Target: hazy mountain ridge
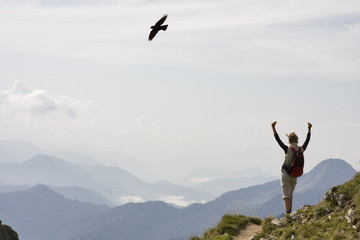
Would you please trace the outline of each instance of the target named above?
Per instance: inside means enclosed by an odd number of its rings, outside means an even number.
[[[61,236],[61,240],[85,239],[89,240],[102,239],[106,236],[107,240],[131,239],[136,240],[144,239],[145,232],[148,239],[160,240],[179,239],[187,239],[191,236],[198,234],[217,223],[225,213],[237,213],[258,216],[262,216],[268,213],[264,209],[272,208],[278,204],[282,205],[281,195],[277,194],[281,191],[279,180],[275,180],[267,183],[225,193],[216,199],[205,204],[194,204],[184,208],[178,208],[170,206],[162,202],[131,203],[114,208],[105,208],[90,204],[80,207],[80,209],[90,208],[84,220],[81,214],[71,221],[71,226],[64,220],[58,220],[56,229],[51,225],[45,239],[45,233],[41,233],[45,222],[38,223],[39,219],[49,219],[49,213],[53,219],[65,219],[74,212],[66,213],[71,207],[84,204],[77,201],[69,200],[46,187],[42,186],[26,191],[0,194],[0,215],[22,235],[36,236],[38,240],[48,240],[51,233]],[[325,179],[333,169],[343,173],[347,172],[350,180],[356,171],[343,160],[331,159],[323,162],[302,177],[305,185],[307,178],[314,179]],[[294,200],[300,204],[308,204],[309,199],[309,191],[316,191],[323,188],[323,181],[318,181],[305,191],[296,193]],[[37,222],[39,225],[31,225],[30,230],[28,221]],[[35,204],[36,198],[40,199],[41,206]],[[343,180],[342,176],[336,185],[341,184]],[[323,172],[323,177],[318,176],[318,171]],[[283,212],[282,208],[278,211],[273,213],[278,214]],[[119,234],[127,237],[119,239]],[[81,219],[81,223],[77,222],[76,218]],[[299,180],[298,187],[302,184]],[[23,207],[18,209],[18,204]],[[22,217],[25,212],[27,217]],[[88,213],[94,213],[91,217]],[[12,196],[10,201],[8,195]],[[335,176],[333,181],[337,181]],[[319,177],[314,178],[315,174]],[[318,168],[326,169],[324,171]]]
[[[0,140],[0,163],[21,163],[30,159],[37,155],[48,155],[63,159],[69,162],[77,164],[88,165],[92,166],[95,165],[101,165],[125,168],[126,170],[130,171],[136,170],[137,174],[138,172],[143,173],[140,175],[148,178],[151,174],[147,168],[139,161],[120,152],[112,153],[112,157],[108,157],[99,155],[95,153],[80,154],[76,152],[72,151],[50,151],[39,148],[29,143],[25,142],[21,140]]]
[[[75,232],[83,230],[85,223],[97,215],[110,209],[109,207],[86,203],[82,203],[78,201],[70,200],[55,192],[49,188],[43,185],[39,185],[25,191],[6,193],[0,193],[0,214],[3,220],[15,228],[19,235],[20,239],[34,240],[45,239],[55,239],[55,235],[59,239],[69,239]]]
[[[317,204],[324,196],[327,190],[333,186],[341,184],[351,179],[356,174],[356,170],[349,164],[343,160],[339,159],[329,159],[321,162],[308,173],[299,178],[294,194],[293,210],[305,205]],[[278,194],[261,206],[249,212],[243,212],[246,214],[257,213],[257,216],[264,217],[271,215],[277,216],[283,209],[283,203],[277,199],[281,198],[281,189],[279,189]],[[281,184],[279,180],[277,184]]]
[[[196,234],[216,224],[225,213],[237,213],[255,216],[265,217],[270,211],[277,215],[281,214],[283,210],[281,195],[280,181],[276,180],[263,184],[225,193],[216,199],[205,204],[195,204],[179,211],[161,230],[157,236],[156,240],[181,239],[188,239],[189,236]],[[305,174],[302,178],[313,178],[317,172],[316,168],[322,168],[326,166],[325,176],[330,169],[339,170],[339,165],[346,170],[341,172],[347,172],[348,181],[356,172],[352,167],[343,160],[332,159],[321,162],[326,165],[315,166],[315,171]],[[307,193],[298,193],[295,197],[295,201],[301,206],[308,203],[312,198],[308,196]],[[323,186],[321,181],[313,186],[316,190],[320,189],[324,192],[327,192],[326,186]],[[280,204],[282,208],[275,213],[272,208]],[[139,229],[140,225],[132,225],[132,230],[136,233],[135,229]],[[108,239],[116,239],[116,235],[112,236],[108,236]],[[268,210],[264,212],[262,206],[266,205]],[[342,176],[337,184],[342,184]],[[94,235],[94,240],[102,235]],[[158,213],[161,214],[162,210],[158,210]],[[272,201],[275,205],[269,205]],[[336,178],[333,179],[336,183]],[[121,209],[121,206],[116,209]],[[132,238],[135,239],[142,239],[140,238]],[[142,205],[140,202],[138,206]]]
[[[225,178],[221,178],[207,181],[195,184],[196,185],[192,185],[197,188],[202,189],[216,195],[220,195],[226,192],[234,190],[241,188],[245,188],[251,186],[261,184],[277,179],[279,177],[272,176],[266,177],[259,175],[252,177]]]
[[[137,176],[121,167],[99,165],[98,162],[112,162],[105,157],[96,155],[92,157],[72,152],[52,151],[46,151],[20,140],[2,140],[0,144],[0,173],[6,173],[0,176],[0,191],[2,186],[11,185],[15,189],[17,185],[28,185],[45,184],[53,187],[81,187],[84,197],[73,188],[73,192],[55,189],[73,199],[77,199],[81,201],[89,196],[90,191],[95,191],[89,201],[97,204],[101,202],[110,206],[122,204],[129,202],[142,202],[150,200],[163,200],[177,205],[186,206],[195,202],[205,202],[213,199],[223,193],[228,191],[263,183],[273,179],[274,175],[271,171],[265,171],[259,168],[227,171],[221,171],[217,169],[196,169],[183,178],[179,177],[180,185],[174,184],[167,181],[145,182]],[[144,168],[134,159],[121,154],[119,163],[130,160],[137,170],[141,168],[140,172],[144,172]],[[101,200],[94,195],[102,194],[106,199]],[[123,179],[124,175],[132,175],[136,178]],[[120,171],[114,171],[107,173],[111,167]],[[10,172],[16,173],[22,177],[16,177]],[[84,188],[89,188],[88,193],[84,193]],[[149,176],[149,171],[144,175],[139,176]],[[195,184],[200,179],[201,183]],[[112,204],[107,203],[107,198]]]
[[[195,188],[187,187],[166,183],[147,183],[127,171],[117,167],[110,167],[99,165],[91,166],[72,163],[66,161],[52,156],[44,155],[38,155],[22,163],[4,163],[0,164],[0,181],[7,185],[30,185],[43,184],[58,187],[68,187],[76,186],[93,190],[102,195],[115,204],[120,204],[128,199],[139,199],[139,201],[144,201],[173,197],[177,200],[176,197],[183,201],[204,201],[215,198],[214,196],[204,191]]]

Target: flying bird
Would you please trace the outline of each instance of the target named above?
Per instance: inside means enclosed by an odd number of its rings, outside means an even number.
[[[159,21],[158,20],[154,26],[151,26],[151,30],[152,29],[149,35],[149,36],[148,40],[150,41],[155,37],[159,30],[161,30],[166,31],[168,26],[169,25],[162,25],[165,21],[167,17],[167,14],[165,14]]]

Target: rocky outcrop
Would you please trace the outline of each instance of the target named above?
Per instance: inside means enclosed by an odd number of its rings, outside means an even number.
[[[338,239],[360,239],[360,218],[359,209],[355,203],[359,203],[358,198],[359,195],[354,195],[354,187],[358,189],[357,184],[349,187],[348,185],[345,192],[343,187],[340,191],[340,186],[333,186],[325,195],[324,201],[315,206],[304,206],[296,211],[281,218],[272,218],[270,222],[273,231],[259,239],[262,240],[291,239],[302,239],[300,227],[305,225],[311,227],[312,225],[321,226],[332,226],[328,231],[333,231],[336,224],[331,224],[332,222],[342,224],[337,233]],[[286,236],[275,236],[276,232],[286,232],[287,230]],[[352,189],[353,193],[349,193],[348,189]]]
[[[18,235],[12,228],[6,225],[3,225],[1,219],[0,222],[0,239],[3,240],[19,240]]]
[[[327,201],[331,201],[335,203],[335,204],[341,208],[344,208],[348,203],[350,199],[349,198],[346,194],[339,194],[338,191],[338,186],[334,186],[325,194],[325,198]]]

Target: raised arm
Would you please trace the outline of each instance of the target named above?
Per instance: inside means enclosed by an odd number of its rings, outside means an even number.
[[[311,134],[311,132],[312,124],[308,122],[308,131],[306,139],[302,147],[304,150],[305,151],[310,140]]]
[[[276,130],[276,126],[277,122],[275,120],[271,125],[273,130],[274,136],[280,147],[284,150],[285,154],[287,153],[288,148],[281,140]]]
[[[277,134],[276,127],[277,122],[275,121],[271,124],[274,135]]]

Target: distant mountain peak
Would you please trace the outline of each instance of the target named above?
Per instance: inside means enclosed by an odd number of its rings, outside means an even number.
[[[324,160],[319,163],[319,164],[315,166],[315,168],[317,167],[321,167],[323,165],[329,165],[340,164],[352,166],[344,160],[342,159],[334,158],[330,158],[325,160]]]
[[[335,158],[331,158],[322,161],[313,168],[309,173],[310,174],[321,174],[325,172],[326,170],[326,174],[340,174],[344,172],[351,172],[355,174],[356,172],[356,170],[348,163],[344,160]]]
[[[52,195],[56,195],[62,198],[63,196],[57,193],[49,187],[43,184],[38,184],[34,186],[33,187],[26,190],[23,192],[32,193],[41,194],[45,194],[45,192],[48,196],[50,194]]]
[[[50,164],[48,163],[57,164],[73,164],[69,162],[60,158],[45,154],[38,154],[28,160],[22,163],[26,165],[33,164]]]

